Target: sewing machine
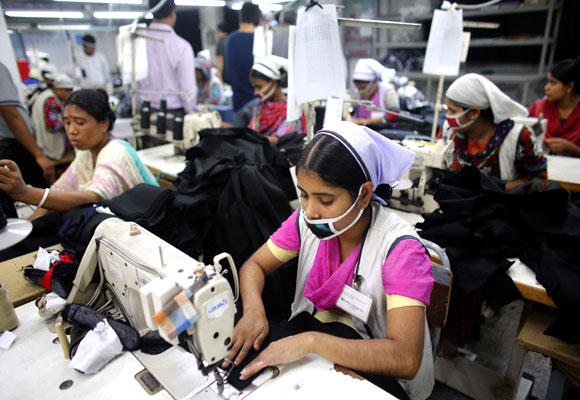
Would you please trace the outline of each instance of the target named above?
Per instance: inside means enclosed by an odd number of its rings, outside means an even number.
[[[449,168],[453,159],[453,152],[454,148],[453,141],[448,139],[440,139],[435,142],[425,140],[410,138],[405,138],[401,144],[416,154],[415,160],[409,171],[402,177],[411,181],[411,187],[404,190],[394,190],[393,195],[389,201],[390,206],[394,208],[410,212],[419,213],[432,212],[439,207],[433,196],[434,192],[431,189],[431,185],[436,177],[438,170],[445,170]]]
[[[213,372],[218,386],[223,386],[225,375],[217,368],[227,355],[233,335],[235,306],[239,291],[237,272],[230,254],[223,253],[215,257],[211,266],[195,260],[156,236],[134,223],[112,218],[99,224],[81,262],[68,301],[96,307],[106,299],[111,302],[132,326],[139,331],[159,329],[161,336],[169,343],[178,344],[180,338],[186,342],[189,351],[195,356],[198,371],[205,375]],[[235,284],[235,298],[224,274],[231,273]],[[97,267],[100,272],[100,281],[96,286],[90,283]],[[221,261],[227,261],[227,270],[222,268]],[[164,314],[167,318],[162,320]]]

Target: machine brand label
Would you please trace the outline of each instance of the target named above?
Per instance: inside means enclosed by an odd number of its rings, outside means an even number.
[[[227,310],[229,307],[229,302],[228,297],[226,292],[222,294],[217,296],[212,299],[205,304],[205,309],[207,318],[212,319],[220,318]]]

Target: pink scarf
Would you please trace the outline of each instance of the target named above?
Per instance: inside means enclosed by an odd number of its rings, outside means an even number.
[[[343,289],[346,284],[352,284],[354,277],[354,269],[361,251],[361,243],[359,243],[349,256],[341,263],[340,260],[340,247],[338,238],[334,238],[326,241],[320,241],[316,256],[305,285],[304,294],[314,305],[319,310],[327,310],[335,307],[337,301]]]

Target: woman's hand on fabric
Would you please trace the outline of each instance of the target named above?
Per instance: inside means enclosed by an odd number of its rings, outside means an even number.
[[[269,332],[269,324],[264,314],[260,313],[245,313],[238,323],[235,327],[233,336],[232,347],[228,354],[228,359],[223,363],[223,368],[229,368],[231,361],[237,366],[244,360],[252,348],[258,351]]]
[[[311,344],[314,340],[314,336],[312,332],[306,332],[284,338],[271,343],[255,360],[243,369],[240,375],[240,379],[244,380],[250,378],[261,370],[269,366],[286,364],[300,360],[310,353]]]
[[[10,160],[0,160],[0,189],[7,193],[13,200],[20,200],[23,194],[28,188],[22,177],[21,171],[16,163]]]
[[[568,153],[575,153],[575,145],[571,142],[565,139],[561,138],[545,138],[545,142],[552,152],[559,154]]]

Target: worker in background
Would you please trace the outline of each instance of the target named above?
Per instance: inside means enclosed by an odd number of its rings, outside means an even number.
[[[390,82],[395,73],[395,71],[384,66],[376,60],[368,58],[358,60],[353,72],[352,77],[356,90],[355,96],[359,100],[363,100],[370,101],[374,107],[360,104],[356,106],[352,121],[358,124],[365,125],[382,126],[386,125],[387,121],[397,119],[391,114],[385,113],[385,110],[397,112],[400,108],[399,97],[394,87]]]
[[[219,105],[223,103],[224,99],[224,91],[223,84],[218,76],[218,72],[213,66],[212,62],[206,58],[199,56],[195,60],[195,73],[197,85],[197,104],[204,104]]]
[[[505,181],[505,190],[510,191],[522,184],[534,179],[541,189],[547,177],[547,161],[538,148],[529,130],[521,124],[517,124],[510,118],[525,117],[529,114],[524,107],[510,98],[488,79],[478,74],[470,73],[457,78],[446,91],[447,112],[446,121],[452,132],[455,146],[452,170],[459,170],[465,166],[475,166],[485,174]]]
[[[0,111],[0,159],[10,159],[21,165],[21,174],[27,182],[37,187],[46,187],[45,176],[50,182],[54,176],[54,163],[46,157],[42,150],[36,143],[32,132],[27,110],[20,101],[17,88],[8,69],[4,64],[0,63]],[[0,189],[0,201],[7,217],[17,217],[13,202],[5,198],[4,194]]]
[[[253,51],[254,31],[260,22],[261,16],[261,12],[259,6],[250,2],[245,2],[240,11],[240,25],[239,30],[232,33],[227,37],[226,41],[224,59],[225,63],[226,81],[232,86],[233,94],[233,108],[234,112],[240,110],[243,106],[254,98],[254,91],[249,79],[252,66],[254,62],[253,57]]]
[[[255,108],[249,127],[266,136],[270,142],[276,143],[279,137],[288,133],[305,133],[306,129],[305,118],[303,114],[301,120],[286,122],[287,110],[287,100],[282,90],[287,77],[287,68],[288,60],[283,58],[271,55],[255,63],[252,67],[250,78],[251,83],[254,89],[254,95],[261,101]]]
[[[110,68],[107,60],[103,53],[97,51],[96,39],[93,35],[85,34],[82,38],[82,52],[79,52],[76,56],[77,67],[80,69],[79,84],[81,88],[89,88],[93,89],[100,88],[105,90],[111,93],[112,88]]]
[[[37,209],[29,218],[33,220],[45,215],[49,210],[63,212],[84,204],[92,204],[118,196],[138,184],[145,183],[158,186],[157,182],[151,173],[143,164],[136,152],[127,141],[113,138],[111,134],[116,117],[110,106],[107,94],[101,90],[84,89],[72,93],[65,101],[63,117],[66,133],[76,150],[74,161],[52,186],[48,189],[39,188],[24,179],[20,171],[24,166],[9,158],[0,159],[0,188],[16,201],[36,205]]]
[[[217,43],[216,44],[216,50],[215,52],[216,56],[215,60],[215,64],[220,74],[220,78],[224,80],[224,60],[225,44],[227,36],[226,24],[223,22],[218,24],[216,32]]]
[[[31,116],[32,124],[37,143],[47,157],[53,160],[59,160],[64,156],[67,149],[72,151],[72,146],[67,140],[62,119],[63,104],[66,99],[71,93],[75,86],[73,79],[65,73],[60,73],[49,75],[52,81],[52,85],[37,97],[31,108]]]
[[[195,79],[195,64],[194,53],[190,43],[178,35],[173,29],[177,20],[175,9],[175,4],[173,0],[167,0],[164,5],[153,14],[155,20],[149,25],[153,30],[147,34],[161,40],[147,40],[148,76],[136,84],[140,99],[150,101],[152,112],[158,112],[161,108],[161,100],[166,100],[167,112],[176,117],[183,117],[185,113],[195,112],[197,97],[197,85]],[[149,7],[153,8],[162,0],[150,0]],[[167,124],[168,129],[172,129],[173,120],[169,118]]]
[[[355,371],[399,399],[424,400],[430,395],[434,384],[432,351],[425,313],[434,283],[429,256],[414,228],[386,207],[392,187],[412,164],[415,157],[413,153],[366,127],[343,121],[328,130],[320,130],[305,148],[296,168],[298,187],[300,191],[300,206],[240,268],[240,289],[244,313],[236,326],[228,359],[239,367],[250,351],[264,350],[241,371],[240,379],[248,379],[263,368],[291,363],[302,359],[311,353]],[[296,289],[289,320],[277,324],[279,335],[266,347],[264,342],[271,331],[261,295],[266,277],[286,262],[298,258],[298,268],[295,277]],[[369,307],[353,306],[353,302]]]
[[[544,88],[546,97],[535,102],[529,109],[530,116],[547,118],[547,129],[544,142],[552,153],[576,157],[580,157],[580,57],[573,59],[563,60],[555,64],[548,75],[546,84]]]
[[[280,17],[280,26],[273,31],[273,35],[272,54],[278,56],[285,58],[288,58],[289,26],[296,25],[297,15],[296,10],[287,10],[283,11]]]

